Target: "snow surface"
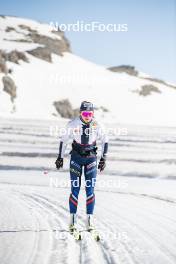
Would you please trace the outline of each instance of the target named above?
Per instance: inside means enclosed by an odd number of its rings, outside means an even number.
[[[25,118],[53,119],[57,113],[52,102],[63,99],[69,99],[74,108],[78,108],[82,100],[90,100],[99,107],[104,106],[109,110],[108,114],[101,111],[97,115],[113,122],[153,125],[170,126],[176,126],[176,120],[173,115],[176,110],[176,89],[170,87],[166,85],[143,79],[123,73],[115,73],[108,70],[103,67],[90,62],[70,53],[64,53],[64,56],[52,55],[53,62],[49,63],[26,53],[26,55],[29,59],[30,63],[26,63],[21,61],[19,65],[12,63],[7,63],[8,67],[12,69],[12,77],[17,87],[17,97],[13,106],[3,90],[1,80],[0,83],[0,116],[8,117],[13,116]],[[58,37],[52,33],[49,25],[41,24],[37,22],[19,18],[7,17],[5,18],[0,18],[0,25],[2,36],[0,41],[0,45],[4,46],[7,42],[2,38],[11,38],[11,40],[15,37],[13,32],[3,32],[7,26],[13,26],[23,35],[25,30],[19,29],[19,25],[23,24],[35,29],[43,35]],[[151,84],[156,86],[162,93],[153,93],[145,97],[138,95],[142,85],[148,85]],[[28,44],[32,48],[33,43],[19,43],[9,40],[8,49],[29,50]],[[13,33],[11,37],[9,33]]]
[[[176,135],[176,129],[141,126],[127,126],[128,135],[111,135],[110,140],[109,155],[106,171],[98,175],[96,191],[95,223],[102,237],[100,243],[94,242],[85,230],[85,195],[83,183],[79,199],[78,216],[78,224],[83,236],[83,241],[75,242],[68,232],[69,213],[68,208],[68,198],[70,193],[68,168],[69,162],[68,156],[69,146],[62,171],[56,171],[54,165],[58,150],[58,136],[50,134],[56,126],[63,127],[67,121],[60,119],[56,121],[13,119],[2,118],[0,122],[0,206],[1,210],[0,223],[0,264],[26,264],[30,263],[37,264],[88,263],[105,264],[103,263],[126,264],[138,263],[143,264],[172,264],[176,263],[176,226],[175,222],[176,214],[176,158]],[[123,125],[112,123],[112,127],[120,127]]]
[[[61,37],[51,32],[53,29],[51,25],[42,23],[29,19],[24,18],[9,16],[5,16],[5,18],[1,17],[0,16],[0,21],[1,41],[5,38],[6,38],[10,40],[25,38],[23,37],[26,36],[26,40],[28,40],[28,36],[27,35],[29,34],[28,30],[20,27],[21,25],[29,27],[33,30],[36,30],[38,34],[44,35],[50,37],[54,39],[61,39]],[[8,28],[6,27],[11,27],[15,28],[16,32],[13,31],[7,32],[4,31]]]

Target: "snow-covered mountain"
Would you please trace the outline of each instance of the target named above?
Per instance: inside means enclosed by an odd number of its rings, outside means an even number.
[[[15,17],[1,16],[0,19],[0,116],[6,116],[32,118],[55,118],[59,115],[57,109],[57,103],[64,99],[68,99],[74,109],[77,108],[82,100],[91,100],[97,107],[99,116],[104,116],[115,122],[160,125],[176,126],[176,120],[173,115],[176,110],[176,88],[175,86],[150,77],[145,74],[138,72],[134,67],[126,66],[114,67],[107,69],[103,66],[97,65],[71,53],[69,42],[61,31],[56,31],[49,25],[30,20]]]

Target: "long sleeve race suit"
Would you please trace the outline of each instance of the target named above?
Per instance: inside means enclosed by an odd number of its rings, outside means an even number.
[[[101,140],[101,157],[106,158],[106,157],[108,150],[108,138],[105,132],[105,129],[97,123],[94,119],[89,123],[85,123],[79,118],[81,117],[77,117],[68,122],[68,123],[66,127],[62,132],[62,136],[60,141],[59,150],[59,155],[62,159],[64,157],[65,151],[69,140],[70,140],[83,148],[87,148],[87,147],[92,145],[96,146],[97,140]]]

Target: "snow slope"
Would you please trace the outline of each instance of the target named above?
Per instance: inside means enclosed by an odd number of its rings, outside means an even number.
[[[176,122],[173,114],[176,109],[175,100],[176,102],[176,89],[164,84],[149,80],[143,78],[144,74],[138,77],[123,73],[115,73],[108,70],[103,67],[83,59],[69,52],[65,52],[62,57],[52,53],[52,63],[37,58],[25,52],[34,48],[38,44],[34,43],[26,43],[14,41],[14,39],[19,40],[23,34],[23,38],[28,39],[28,35],[24,29],[19,28],[20,24],[26,25],[40,34],[53,38],[58,38],[60,37],[51,32],[51,27],[34,21],[19,18],[9,17],[4,18],[0,17],[0,27],[1,33],[0,46],[2,50],[10,51],[16,49],[25,53],[30,63],[22,61],[18,64],[7,62],[8,68],[12,70],[11,76],[17,87],[17,97],[12,105],[10,98],[3,89],[2,83],[0,81],[0,116],[9,116],[29,118],[53,118],[57,113],[53,105],[54,101],[68,98],[74,108],[77,108],[82,100],[92,100],[97,107],[104,106],[109,110],[109,113],[99,113],[115,122],[171,126],[175,126]],[[154,85],[160,92],[153,92],[147,96],[138,95],[143,85]],[[6,32],[6,28],[12,26],[16,29],[16,33],[12,32]],[[0,72],[0,79],[4,74]]]
[[[0,263],[5,264],[60,264],[64,263],[99,264],[150,264],[174,264],[176,260],[176,225],[175,221],[176,213],[176,182],[175,178],[176,164],[175,156],[176,150],[174,146],[176,141],[174,128],[153,128],[153,132],[149,127],[133,126],[128,127],[129,134],[125,136],[111,136],[110,141],[109,156],[105,172],[98,175],[96,190],[96,202],[95,219],[97,228],[103,239],[98,243],[93,241],[85,229],[85,196],[83,184],[80,194],[78,212],[78,224],[83,236],[83,241],[76,243],[68,233],[69,214],[68,209],[68,199],[70,192],[70,188],[67,183],[69,181],[68,156],[65,160],[63,171],[54,170],[54,163],[57,153],[58,139],[50,134],[50,127],[55,125],[55,121],[0,119],[0,206],[1,210],[0,225]],[[61,127],[66,123],[61,119],[57,125]]]

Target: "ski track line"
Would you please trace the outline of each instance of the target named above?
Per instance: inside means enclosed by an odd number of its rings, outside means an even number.
[[[137,196],[142,197],[140,196],[152,199],[155,199],[160,201],[164,201],[170,203],[176,204],[176,200],[171,198],[168,198],[157,195],[146,194],[142,193],[126,192],[121,191],[105,190],[97,189],[96,192],[103,192],[113,194],[111,193],[117,194],[130,195],[135,196],[139,197]]]
[[[151,208],[146,207],[151,211],[152,215],[153,215],[157,216],[159,221],[161,221],[161,222],[158,222],[162,225],[166,224],[164,223],[158,218],[160,217],[163,218],[163,219],[168,221],[169,225],[167,227],[169,226],[173,228],[171,232],[171,233],[176,232],[175,218],[174,215],[172,219],[170,216],[169,218],[167,214],[161,214],[161,212],[159,213],[156,209],[155,211]],[[142,199],[143,202],[142,203],[138,213],[144,213],[144,208],[143,208],[146,202],[147,199],[147,203],[150,198],[151,202],[152,202],[153,198],[155,202],[155,198],[152,197],[154,196],[139,194],[131,193],[117,192],[113,192],[114,194],[118,193],[116,194],[128,195],[128,194],[138,198]],[[170,206],[173,206],[175,209],[175,205],[172,203],[171,203],[166,199],[156,199],[157,202],[158,200],[162,202],[170,203]],[[117,201],[117,199],[111,199],[113,200],[115,204]],[[99,190],[97,191],[100,192],[104,192],[104,189],[103,191]],[[149,214],[146,214],[147,217],[149,217]],[[138,208],[134,207],[134,210]],[[118,203],[118,207],[120,206]],[[129,209],[127,206],[127,210]],[[110,193],[109,190],[108,193]],[[175,224],[175,229],[174,227]],[[164,213],[166,213],[165,211]]]
[[[127,251],[132,254],[131,250],[129,250],[130,246],[129,245],[129,241],[128,244],[125,244],[123,243],[126,248]],[[143,208],[141,208],[135,213],[140,214],[143,210]],[[114,216],[118,216],[113,214],[113,216],[111,215],[108,217],[111,219],[115,219]],[[123,213],[124,209],[123,206],[120,206],[117,205],[118,210],[119,208],[119,206],[122,210]],[[135,256],[133,257],[133,261],[137,263],[138,262]],[[117,202],[117,198],[113,200],[112,199],[112,203],[114,202],[115,205]],[[104,208],[106,208],[106,204],[105,203],[104,198],[103,198]],[[176,237],[172,234],[173,230],[170,233],[170,235],[174,238]],[[171,256],[172,255],[175,259],[175,255],[174,257],[173,255],[169,250],[169,256]],[[107,206],[109,212],[109,203]],[[167,232],[166,228],[164,228],[164,231]],[[129,209],[127,206],[126,210],[128,211]],[[116,210],[115,208],[113,212],[117,211]],[[119,214],[121,214],[121,211],[119,211]],[[106,225],[106,222],[104,222],[104,225]],[[98,222],[102,222],[101,220]],[[143,195],[142,198],[144,198]],[[147,216],[147,214],[144,215]],[[108,225],[111,226],[111,224]],[[151,198],[153,198],[152,196]],[[128,221],[130,221],[129,219]],[[129,218],[130,220],[130,217]],[[160,222],[159,223],[160,225]],[[174,248],[173,249],[174,251]],[[141,251],[142,253],[142,250]]]
[[[67,232],[68,226],[65,225],[65,221],[64,220],[62,220],[66,218],[66,214],[63,214],[63,212],[54,208],[52,204],[46,203],[44,201],[41,197],[39,199],[39,195],[35,195],[34,194],[30,195],[30,198],[34,200],[37,205],[41,207],[41,209],[46,210],[47,208],[47,212],[48,212],[51,219],[53,219],[53,217],[55,217],[57,226],[60,223],[60,229],[57,229],[57,227],[56,228],[56,236],[59,235],[60,230],[62,230],[65,234],[66,232],[66,239],[62,239],[62,241],[60,238],[54,239],[53,244],[53,246],[54,254],[51,255],[49,263],[63,263],[73,263],[72,255],[73,251],[74,248],[76,253],[77,251],[78,253],[78,249],[76,246],[74,242],[75,242],[69,233]],[[59,256],[58,252],[65,252],[65,256],[63,253],[63,257],[59,260]],[[75,255],[75,259],[79,257],[80,256],[76,257]]]
[[[41,238],[42,238],[40,233],[39,232],[39,220],[37,215],[31,214],[31,211],[30,211],[28,206],[26,206],[26,203],[20,199],[19,194],[18,196],[17,192],[11,192],[10,195],[14,196],[11,198],[14,199],[19,203],[21,203],[23,204],[25,209],[27,209],[30,215],[31,215],[35,225],[35,229],[33,230],[28,229],[20,230],[15,231],[15,230],[12,232],[32,232],[32,235],[34,235],[34,241],[32,249],[31,254],[29,252],[29,257],[27,256],[24,257],[28,258],[27,262],[28,264],[37,263],[36,259],[40,254],[40,249],[39,247],[41,242]],[[46,263],[42,256],[43,262],[44,264]],[[9,195],[9,193],[7,194]]]
[[[92,263],[104,263],[104,259],[101,260],[103,261],[96,261],[97,253],[97,251],[95,252],[94,248],[93,248],[89,246],[96,242],[92,241],[89,244],[87,241],[87,236],[83,241],[77,242],[76,243],[77,245],[79,242],[80,248],[80,255],[79,259],[80,263],[87,263],[85,264]],[[34,199],[36,203],[42,204],[42,208],[50,208],[50,209],[52,212],[52,214],[61,215],[65,217],[68,217],[68,212],[65,208],[63,209],[61,214],[61,211],[59,210],[58,209],[60,205],[56,207],[57,206],[47,198],[43,196],[34,194],[32,195],[27,195],[28,196],[30,196],[30,198]],[[71,261],[67,263],[73,263],[73,255],[72,253],[74,252],[68,249],[67,251],[70,252],[70,255],[71,256],[67,256],[67,260],[68,259]],[[65,214],[63,214],[63,211],[64,211]],[[93,254],[94,252],[94,256],[92,256]],[[27,196],[26,195],[26,194],[23,195]],[[74,262],[77,263],[79,262]],[[68,239],[67,241],[69,241]],[[75,243],[73,244],[75,245]],[[106,261],[105,263],[107,263]]]
[[[41,262],[45,264],[47,263],[48,256],[50,251],[50,246],[49,248],[51,241],[51,233],[49,232],[46,233],[48,234],[42,234],[42,231],[46,231],[50,230],[50,227],[48,222],[46,218],[34,207],[34,203],[33,203],[25,197],[25,200],[20,191],[19,192],[15,191],[15,194],[18,200],[27,206],[25,207],[28,208],[36,223],[35,228],[36,226],[35,235],[36,238],[33,251],[29,261],[29,264],[40,264]],[[46,226],[46,228],[45,229],[41,229],[40,224],[41,226],[41,219],[45,222]],[[50,242],[46,248],[44,244],[43,247],[42,246],[43,242],[46,240]],[[47,238],[44,237],[46,236]]]
[[[115,210],[110,209],[110,211],[108,207],[108,211],[110,212],[111,216],[112,219],[120,218],[123,220],[121,221],[122,227],[126,221],[128,228],[127,227],[127,232],[130,230],[136,229],[136,234],[138,234],[142,235],[142,233],[143,233],[145,240],[148,236],[148,240],[150,244],[153,243],[153,246],[157,247],[157,251],[158,250],[163,254],[164,251],[165,253],[165,255],[169,258],[168,260],[169,262],[167,263],[175,263],[176,261],[176,257],[166,246],[162,244],[159,238],[153,236],[153,233],[151,236],[151,231],[150,231],[145,227],[141,226],[141,222],[139,221],[137,225],[133,216],[137,213],[139,214],[139,210],[138,212],[133,212],[130,216],[126,212],[128,212],[131,205],[130,204],[129,208],[123,208],[122,206],[118,205],[117,206],[119,210],[118,214],[114,214]],[[152,224],[151,222],[147,222],[148,227],[149,226]],[[122,215],[122,214],[124,210],[126,214],[124,215],[126,216]],[[117,224],[119,221],[118,219]],[[158,246],[159,244],[159,248]],[[104,202],[105,204],[105,201]],[[105,205],[106,207],[106,204]],[[135,206],[134,207],[135,209]],[[140,211],[141,213],[141,210]]]
[[[143,216],[149,218],[149,219],[151,223],[152,218],[154,218],[155,222],[158,222],[159,226],[163,226],[164,229],[168,231],[168,227],[170,228],[171,226],[172,230],[169,232],[173,235],[174,231],[175,233],[174,237],[176,237],[176,224],[175,226],[172,224],[175,224],[175,219],[173,215],[173,218],[168,217],[167,213],[166,215],[166,210],[164,207],[162,207],[159,212],[151,207],[149,207],[147,203],[149,202],[153,202],[151,196],[146,196],[140,195],[142,196],[137,196],[133,198],[135,198],[137,197],[138,201],[133,208],[133,214],[135,210],[136,212],[136,214],[143,214]],[[171,204],[167,204],[167,201],[162,199],[160,201],[162,206],[162,202],[166,202],[165,207],[167,206],[171,206],[167,208],[168,209],[173,211],[174,208],[176,212],[176,208],[175,205]],[[126,206],[126,210],[131,210],[131,207],[127,206]],[[156,207],[158,210],[158,201],[154,201],[155,203],[157,202]],[[117,202],[117,199],[112,198],[112,201]],[[146,208],[149,212],[147,214],[146,210]],[[167,226],[165,226],[166,222],[168,223]],[[163,210],[163,213],[161,213],[161,209]],[[150,199],[145,199],[145,197],[149,198]],[[124,202],[124,207],[126,204]],[[173,207],[173,209],[171,208],[170,207]],[[162,218],[163,220],[160,219]],[[119,204],[118,206],[120,206]],[[163,221],[164,219],[164,223]],[[131,193],[130,194],[131,196]],[[141,199],[138,199],[139,198]]]
[[[120,236],[117,240],[117,238],[113,240],[114,239],[107,239],[103,241],[101,245],[104,251],[109,250],[112,252],[111,258],[111,262],[109,263],[120,263],[127,264],[134,263],[138,263],[140,264],[142,262],[138,262],[138,261],[133,255],[131,251],[130,249],[129,251],[129,244],[126,245],[123,241],[123,239],[121,242]],[[105,219],[103,222],[102,219],[97,217],[99,224],[103,225],[104,229],[104,233],[108,232],[108,236],[112,235],[112,237],[117,230],[119,232],[116,232],[120,235],[123,229],[119,229],[117,226],[116,228],[112,227],[112,223],[109,222]]]
[[[141,231],[140,233],[140,244],[138,243],[137,245],[136,241],[137,239],[139,240],[135,235],[139,236],[139,230],[135,228],[133,224],[129,224],[129,221],[124,218],[120,217],[119,218],[122,219],[120,223],[119,219],[118,219],[117,224],[121,223],[120,224],[120,228],[115,229],[118,230],[119,233],[123,231],[124,232],[128,234],[128,239],[126,242],[125,240],[119,241],[119,245],[118,245],[116,240],[116,254],[120,255],[122,259],[121,258],[122,263],[140,263],[138,264],[144,263],[148,264],[148,259],[144,259],[140,260],[141,257],[149,250],[144,248],[144,241],[147,240],[146,235],[147,234],[141,234]],[[148,247],[150,250],[151,246],[151,242],[148,238]],[[109,226],[113,224],[109,222]],[[134,231],[134,233],[132,236],[132,231]],[[114,217],[114,215],[111,215],[111,217]],[[156,246],[154,243],[154,247],[156,247]],[[114,231],[113,228],[112,231]],[[130,233],[130,237],[129,235]],[[130,259],[129,257],[130,255]]]
[[[98,243],[94,241],[93,242],[95,245],[97,249],[99,247],[99,250],[101,250],[104,257],[105,257],[106,261],[106,263],[118,263],[118,259],[120,260],[118,255],[117,254],[116,255],[114,250],[111,250],[111,246],[109,242],[108,244],[108,241],[103,242],[101,241]],[[126,258],[128,258],[128,262],[127,263],[135,263],[137,262],[133,262],[135,261],[131,259],[130,254],[128,257],[126,254]],[[80,213],[79,219],[80,219],[83,226],[84,226],[84,218],[80,216],[82,215]],[[56,204],[55,205],[60,204],[56,201],[52,201]],[[68,211],[66,210],[63,206],[63,210],[64,210]],[[123,263],[125,263],[127,262],[124,262],[124,257],[123,259]],[[46,199],[46,197],[42,197],[45,199]],[[89,237],[90,239],[92,238],[90,237]],[[97,246],[98,244],[98,247]]]
[[[62,215],[63,218],[68,217],[68,211],[58,203],[59,202],[52,199],[52,200],[44,196],[37,194],[29,194],[23,193],[22,196],[25,197],[24,201],[28,203],[31,207],[31,199],[35,205],[42,210],[40,213],[47,210],[47,216],[48,214],[48,210],[49,208],[49,213],[53,215],[53,213],[57,215]],[[123,263],[137,263],[132,256],[130,256],[128,248],[126,248],[126,250],[124,245],[123,253],[122,255],[122,251],[119,258],[118,254],[121,252],[117,252],[117,255],[113,249],[112,251],[112,246],[110,242],[107,241],[99,243],[98,247],[97,244],[94,240],[91,244],[91,246],[93,242],[95,248],[95,245],[101,252],[101,254],[104,258],[106,255],[106,262],[104,263],[119,263],[118,258]],[[90,242],[88,245],[87,240],[83,240],[85,241],[80,243],[84,244],[82,245],[82,250],[80,247],[80,263],[87,263],[88,255],[90,255],[86,252],[92,252],[90,245]],[[88,263],[91,263],[92,259],[91,261],[90,259]],[[126,257],[122,257],[123,254]],[[126,262],[125,259],[129,259]],[[83,253],[84,251],[85,248],[85,253]],[[125,248],[126,252],[124,250]],[[83,218],[82,221],[83,223]],[[101,263],[103,262],[98,262]]]
[[[46,261],[42,260],[45,263],[55,263],[53,264],[60,263],[74,263],[72,257],[72,252],[73,254],[72,248],[78,250],[75,246],[75,242],[71,236],[70,234],[67,239],[59,239],[55,236],[54,238],[52,227],[52,223],[49,222],[48,215],[52,215],[51,220],[55,213],[51,210],[51,208],[44,206],[39,199],[38,199],[33,195],[32,194],[20,193],[21,196],[25,197],[24,202],[28,203],[28,205],[33,206],[34,206],[34,211],[36,215],[36,211],[40,216],[41,218],[41,211],[42,213],[42,217],[46,218],[48,222],[48,228],[43,230],[43,231],[47,231],[47,235],[49,232],[50,238],[50,242],[48,250],[48,255]],[[61,231],[66,231],[63,228],[64,221],[60,221],[62,220],[58,217],[55,217],[55,219],[57,226],[59,226]],[[38,262],[36,256],[38,253],[36,254],[34,253],[35,258],[33,259],[35,260],[30,263],[41,263],[41,259]],[[46,244],[42,249],[40,249],[41,254],[40,252],[41,257],[46,250]],[[43,212],[47,213],[44,217]],[[61,252],[65,252],[65,254],[61,254]],[[39,246],[40,248],[40,244],[36,244]],[[58,230],[53,230],[56,231]]]
[[[101,244],[93,240],[88,232],[83,232],[83,239],[80,244],[80,263],[116,263],[112,261],[112,259],[106,251],[100,246],[98,245]],[[52,199],[45,196],[37,195],[36,196],[41,198],[46,201],[51,206],[55,208],[57,214],[58,214],[58,210],[57,212],[58,207],[63,209],[62,210],[66,212],[66,217],[68,217],[68,210],[63,206],[58,203],[58,201]],[[81,220],[80,225],[81,223],[82,228],[84,228],[84,218],[80,216],[79,219]],[[96,262],[97,256],[98,256],[100,260],[97,262]],[[90,258],[90,255],[91,257],[94,251],[94,256]],[[93,244],[93,249],[92,247]],[[96,252],[95,250],[96,248]],[[102,257],[103,255],[103,259]]]
[[[68,217],[68,211],[55,200],[47,198],[47,197],[37,194],[29,194],[23,193],[22,195],[25,197],[24,202],[31,206],[31,201],[33,201],[32,205],[37,205],[37,207],[41,209],[41,211],[39,215],[40,217],[41,212],[47,212],[46,216],[47,214],[48,216],[48,212],[53,215],[53,213],[58,216],[59,215],[63,217],[61,218],[65,218]],[[82,243],[81,241],[80,245],[80,263],[86,263],[85,258],[86,255],[90,255],[86,252],[90,252],[92,250],[89,250],[90,245],[85,241]],[[103,248],[106,253],[112,245],[107,245],[110,244],[106,241],[105,243],[101,243],[102,255],[103,253]],[[105,263],[118,263],[116,257],[114,260],[114,254],[112,254],[111,258],[110,255],[106,255],[107,257],[106,259],[108,262]],[[40,243],[39,233],[37,233],[36,236],[36,244],[37,245],[41,244]],[[118,207],[122,209],[119,212],[128,210],[128,207],[124,209],[125,208],[119,205]],[[128,263],[139,263],[134,260],[128,260],[127,264]],[[36,226],[40,225],[39,224],[38,217],[36,217]],[[35,248],[34,253],[34,257],[37,251],[37,246],[36,245],[36,249]],[[81,256],[81,251],[83,252],[85,248],[85,254]],[[130,252],[129,249],[129,245],[128,243],[126,250]],[[135,212],[137,213],[141,212],[141,208],[139,208],[139,210]],[[58,220],[58,224],[61,219],[60,218],[55,218]],[[20,193],[20,197],[21,199],[21,194],[19,191],[18,194],[18,199],[19,197],[19,193]],[[147,216],[146,214],[142,216]],[[91,264],[91,261],[87,262],[89,263],[90,262]],[[35,262],[30,262],[33,263],[37,263]],[[82,246],[82,250],[81,249],[81,245]],[[125,263],[124,261],[121,263]],[[130,219],[126,220],[129,221],[129,220]],[[126,247],[126,246],[127,245],[123,246]],[[110,259],[111,262],[109,262]],[[62,222],[63,224],[63,219]],[[70,263],[72,262],[67,262]]]
[[[135,213],[133,214],[141,216],[145,219],[149,218],[148,219],[148,222],[152,224],[150,225],[156,224],[159,229],[160,227],[160,231],[166,232],[163,234],[165,237],[169,235],[170,237],[166,238],[169,240],[172,238],[174,241],[175,239],[175,244],[173,248],[173,252],[176,245],[176,225],[173,225],[173,221],[175,224],[174,218],[172,219],[167,217],[167,213],[166,209],[172,210],[172,212],[174,208],[176,213],[176,209],[174,205],[166,203],[164,207],[162,206],[159,212],[157,211],[160,207],[159,205],[158,207],[158,203],[162,205],[162,199],[161,202],[155,201],[157,210],[153,210],[155,209],[154,208],[149,206],[148,202],[150,203],[152,202],[153,203],[150,199],[146,199],[142,197],[139,198],[141,199],[137,199],[138,201],[139,202],[135,204],[138,206],[133,207],[133,209],[124,205],[128,211],[133,211],[130,213]],[[167,205],[167,208],[165,208],[166,207]],[[163,212],[162,214],[160,213]]]

